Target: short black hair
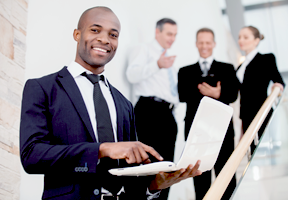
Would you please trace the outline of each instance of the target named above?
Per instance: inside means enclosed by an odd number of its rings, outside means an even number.
[[[160,30],[161,32],[163,29],[164,24],[168,23],[173,25],[177,25],[175,21],[169,18],[162,18],[164,19],[160,19],[156,24],[156,28]]]

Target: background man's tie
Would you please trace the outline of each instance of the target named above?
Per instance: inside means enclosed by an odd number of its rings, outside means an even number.
[[[176,96],[177,94],[177,90],[175,81],[173,75],[173,71],[172,67],[171,67],[167,69],[169,82],[170,82],[170,89],[172,96]],[[165,53],[165,56],[167,56],[167,53]],[[165,49],[162,50],[165,51]]]
[[[203,61],[204,70],[203,71],[203,75],[202,76],[204,77],[208,75],[208,72],[207,63],[208,65],[207,61]]]
[[[173,71],[171,70],[173,70],[171,66],[169,69],[168,67],[168,75],[170,83],[170,87],[171,93],[173,96],[176,96],[177,92],[175,81],[173,75]]]

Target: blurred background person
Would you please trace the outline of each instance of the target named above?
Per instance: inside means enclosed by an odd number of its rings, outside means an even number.
[[[167,56],[167,50],[171,47],[175,40],[177,32],[177,26],[174,20],[167,18],[163,18],[157,22],[156,26],[155,39],[150,43],[138,46],[132,51],[129,60],[129,64],[126,73],[129,82],[133,84],[133,88],[138,100],[135,106],[135,114],[136,128],[139,141],[147,144],[151,146],[167,161],[173,161],[175,144],[177,133],[177,124],[172,112],[175,105],[179,102],[177,88],[177,71],[172,67],[176,56]],[[162,191],[159,198],[165,200],[168,198],[169,188]]]
[[[201,99],[205,96],[213,98],[227,104],[234,102],[236,100],[238,91],[238,82],[234,68],[234,66],[230,64],[216,61],[213,56],[213,50],[216,45],[214,38],[214,32],[208,28],[201,28],[196,35],[196,44],[200,57],[197,63],[180,68],[178,75],[178,89],[180,102],[186,102],[187,106],[185,121],[185,138],[187,139],[188,134]],[[218,175],[232,153],[234,149],[234,132],[232,120],[231,121],[225,137],[218,157],[214,167],[216,176]],[[198,178],[193,178],[196,196],[196,200],[202,200],[211,185],[211,170],[202,173]],[[222,198],[223,199],[230,199],[236,185],[236,179],[234,175]]]
[[[260,54],[257,47],[260,41],[264,39],[264,36],[260,33],[258,29],[252,26],[246,26],[240,30],[239,35],[238,43],[241,50],[245,52],[246,56],[245,60],[238,68],[236,73],[239,81],[241,85],[240,88],[240,117],[242,120],[242,134],[240,138],[242,138],[243,133],[246,131],[267,97],[267,90],[270,80],[274,82],[272,89],[276,86],[280,87],[282,91],[285,85],[276,65],[276,61],[275,57],[273,53],[265,54]],[[271,109],[261,127],[258,132],[258,136],[260,140],[260,138],[272,114],[273,109]],[[253,141],[250,146],[251,148],[251,154],[253,153],[256,147]]]

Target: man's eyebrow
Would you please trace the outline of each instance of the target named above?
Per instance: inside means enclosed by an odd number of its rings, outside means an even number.
[[[102,26],[98,24],[94,24],[89,27],[91,27],[96,26],[102,28]]]
[[[116,31],[118,33],[120,32],[116,29],[111,29],[112,31]]]
[[[95,26],[101,28],[102,28],[102,26],[98,24],[94,24],[89,27],[91,27]],[[113,28],[110,30],[115,31],[118,33],[120,32],[116,29]]]

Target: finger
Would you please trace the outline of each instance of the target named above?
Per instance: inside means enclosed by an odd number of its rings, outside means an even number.
[[[151,163],[151,160],[149,158],[144,161],[143,160],[143,164],[147,164]]]
[[[207,83],[206,82],[202,82],[201,87],[202,88],[207,88]]]
[[[194,177],[195,175],[196,177],[197,171],[199,174],[199,172],[203,173],[199,170],[198,170],[200,166],[201,162],[202,161],[198,160],[195,165],[192,169],[190,173],[190,176]]]
[[[274,83],[272,87],[272,91],[275,87],[279,87],[282,92],[283,90],[284,89],[282,84],[278,83]]]
[[[198,176],[202,174],[202,171],[198,170],[197,169],[195,176]]]
[[[163,157],[155,150],[154,149],[154,148],[149,146],[142,143],[141,144],[142,146],[145,151],[148,152],[157,159],[161,161],[163,160]]]
[[[176,56],[168,56],[167,58],[170,60],[175,60]]]
[[[181,170],[177,170],[173,175],[175,179],[176,177],[176,179],[180,177],[183,173],[185,173],[186,170],[183,168],[179,169]]]
[[[128,164],[130,164],[135,163],[136,159],[135,157],[132,149],[131,148],[127,154],[125,159]]]
[[[203,81],[203,86],[207,88],[211,88],[211,87],[208,83],[204,82]]]
[[[142,145],[144,143],[138,142],[137,141],[139,155],[140,155],[141,162],[142,162],[146,163],[144,162],[149,159],[149,156],[144,149]]]
[[[221,82],[219,80],[217,83],[217,87],[221,87]]]
[[[186,169],[184,172],[184,173],[181,174],[181,177],[185,178],[190,177],[190,175],[193,169],[193,165],[191,163]]]
[[[165,180],[166,179],[165,176],[164,172],[162,171],[160,172],[159,173],[159,174],[162,180]]]
[[[133,147],[133,152],[136,159],[137,164],[138,163],[142,163],[142,161],[146,160],[150,157],[147,155],[144,160],[142,160],[142,156],[140,152],[138,151],[140,151],[138,147],[136,146],[137,147]]]

